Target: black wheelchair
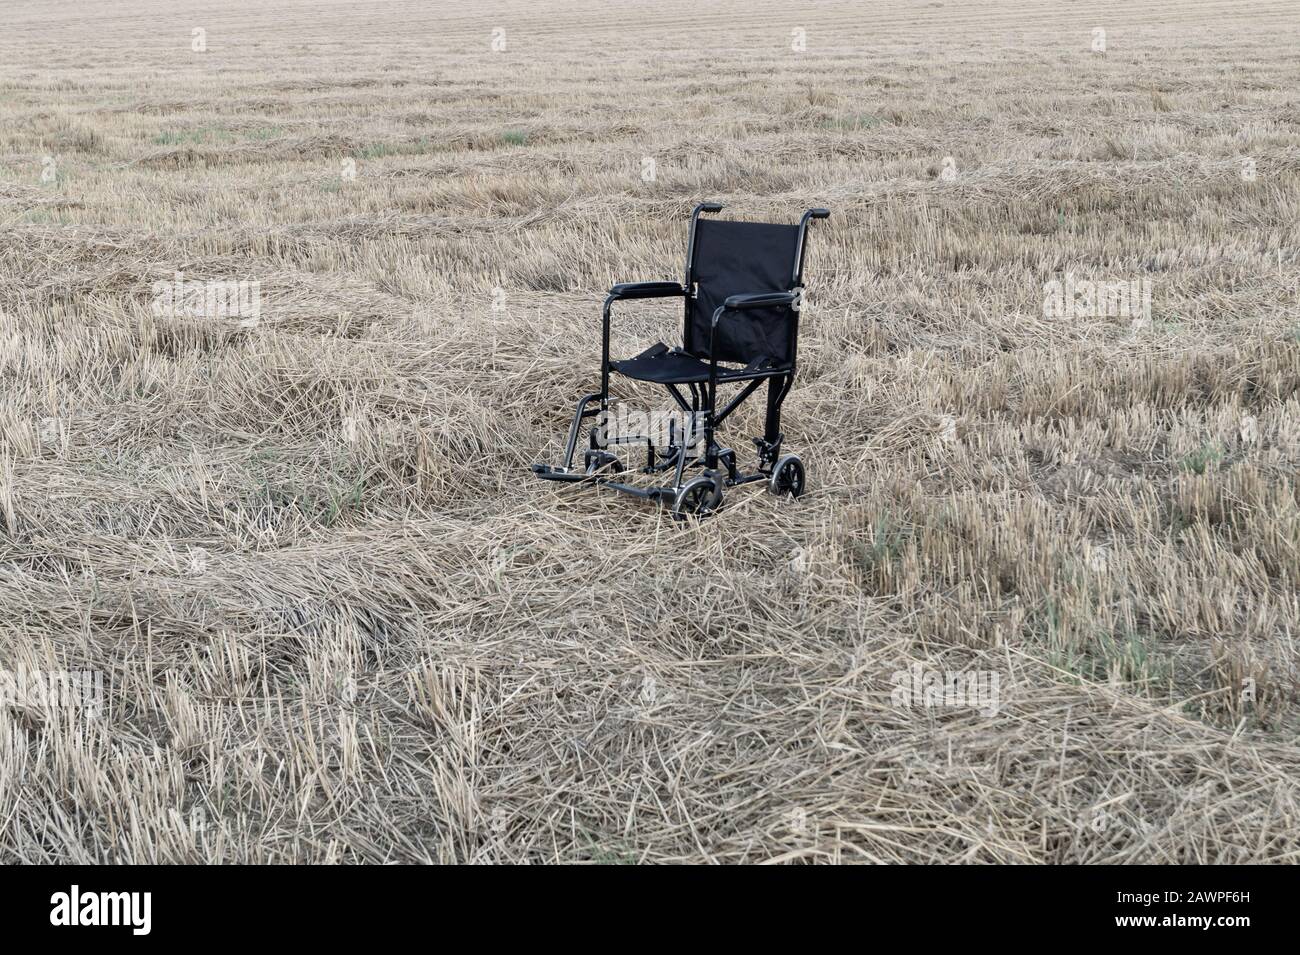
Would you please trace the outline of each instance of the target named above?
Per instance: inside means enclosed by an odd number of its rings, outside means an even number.
[[[796,225],[717,220],[700,216],[721,211],[722,204],[706,202],[696,206],[691,216],[685,282],[648,282],[616,284],[604,302],[600,391],[585,395],[578,403],[568,435],[563,465],[533,464],[533,472],[542,479],[595,484],[670,505],[675,517],[702,516],[721,506],[724,488],[764,480],[773,494],[797,497],[806,489],[805,465],[796,454],[782,454],[781,406],[794,380],[805,249],[809,222],[829,217],[828,209],[809,209]],[[672,349],[660,342],[630,359],[610,361],[611,308],[616,301],[680,296],[684,301],[683,346]],[[682,415],[655,435],[611,427],[609,385],[611,372],[664,386]],[[735,451],[716,442],[717,429],[764,381],[768,382],[764,435],[754,439],[758,460],[752,473],[740,470]],[[632,484],[618,477],[626,469],[610,446],[645,444],[646,462],[641,474],[672,474],[672,483],[663,485]],[[594,418],[581,471],[572,463],[584,420]],[[718,407],[718,384],[744,383],[724,407]]]

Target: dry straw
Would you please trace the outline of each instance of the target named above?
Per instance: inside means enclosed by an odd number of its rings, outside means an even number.
[[[103,673],[103,713],[76,702],[13,698],[0,707],[0,861],[1240,862],[1297,859],[1296,645],[1300,616],[1300,340],[1297,335],[1299,150],[1291,63],[1296,11],[1187,0],[1156,22],[1128,4],[919,3],[787,5],[509,4],[493,17],[406,3],[399,16],[307,2],[206,6],[143,1],[103,8],[7,3],[0,75],[0,671]],[[613,281],[677,277],[689,207],[708,197],[751,219],[787,219],[812,204],[836,210],[811,249],[800,379],[785,408],[788,444],[809,462],[812,494],[793,505],[746,487],[713,520],[684,527],[637,503],[529,480],[527,464],[555,458],[573,401],[595,382],[599,295]],[[158,313],[151,289],[181,272],[186,281],[258,281],[263,312],[256,326]],[[1152,316],[1043,317],[1043,284],[1068,272],[1086,280],[1154,282]],[[899,701],[897,673],[996,675],[997,707]],[[672,334],[679,312],[629,304],[615,319],[621,353]],[[191,28],[206,28],[206,53],[191,50]]]

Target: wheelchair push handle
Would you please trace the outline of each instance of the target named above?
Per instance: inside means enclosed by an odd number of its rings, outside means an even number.
[[[796,262],[792,277],[792,286],[802,286],[802,277],[806,234],[810,220],[815,219],[828,219],[831,213],[827,208],[818,207],[809,209],[804,213],[800,220],[797,247]]]

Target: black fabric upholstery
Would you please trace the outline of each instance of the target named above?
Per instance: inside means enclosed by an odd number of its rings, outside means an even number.
[[[791,290],[799,235],[799,226],[700,219],[696,225],[694,278],[698,285],[698,297],[693,301],[691,319],[685,335],[687,351],[707,359],[709,355],[710,329],[713,313],[730,295]],[[764,355],[781,364],[790,362],[790,341],[798,314],[787,306],[724,313],[717,328],[715,344],[718,360],[748,363]]]
[[[669,384],[695,383],[708,381],[710,366],[708,362],[681,352],[656,352],[650,349],[635,358],[611,363],[612,368],[625,376],[640,380]],[[759,367],[733,368],[719,365],[718,376],[720,381],[733,381],[762,376],[773,371],[770,363]]]

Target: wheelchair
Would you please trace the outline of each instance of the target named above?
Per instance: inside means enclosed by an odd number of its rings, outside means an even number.
[[[702,217],[722,211],[721,203],[703,202],[691,213],[684,283],[659,281],[615,284],[603,306],[600,390],[583,396],[575,408],[562,465],[533,464],[532,470],[541,479],[598,485],[670,506],[675,517],[704,516],[721,507],[724,489],[761,481],[777,496],[799,497],[806,488],[806,470],[799,456],[784,452],[779,413],[794,380],[806,241],[810,220],[829,218],[828,209],[808,209],[797,225],[720,220]],[[611,310],[616,302],[675,297],[685,301],[682,346],[674,349],[660,342],[630,359],[610,359]],[[664,386],[682,416],[654,435],[610,426],[610,373]],[[758,457],[753,471],[741,470],[735,451],[716,442],[719,428],[765,381],[767,385],[764,435],[753,438]],[[643,475],[672,475],[670,483],[631,483],[624,477],[625,467],[611,446],[645,444]],[[592,418],[581,470],[573,464],[584,422]],[[742,384],[725,405],[719,408],[719,384]]]

